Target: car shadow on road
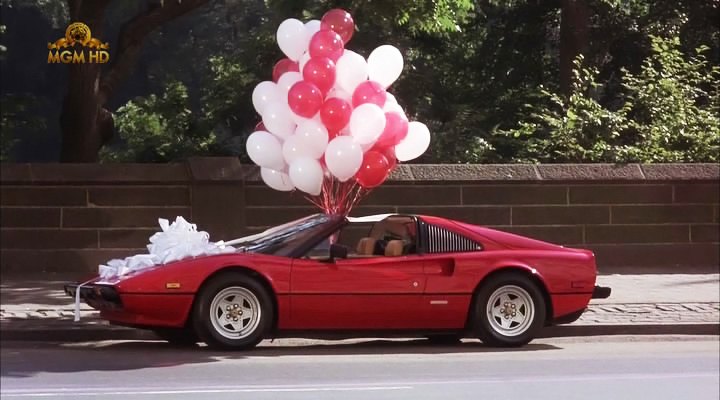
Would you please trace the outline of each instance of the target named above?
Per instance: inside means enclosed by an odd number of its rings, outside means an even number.
[[[523,352],[558,349],[560,348],[546,344],[529,344],[523,347],[511,348],[500,348],[487,346],[476,340],[468,340],[455,344],[433,344],[424,339],[397,340],[381,339],[371,339],[357,342],[347,343],[328,341],[321,344],[293,345],[274,345],[270,343],[252,350],[252,355],[264,356],[327,355],[347,355],[430,354],[479,353],[506,352]]]
[[[29,377],[41,373],[65,373],[95,371],[120,371],[153,368],[164,368],[190,364],[210,363],[225,360],[240,360],[255,357],[397,355],[435,355],[465,353],[526,352],[554,350],[561,348],[552,345],[544,344],[530,344],[523,347],[506,349],[489,347],[477,341],[466,341],[452,345],[434,345],[423,339],[409,340],[372,339],[349,343],[328,341],[323,341],[321,345],[315,341],[310,344],[285,343],[281,341],[265,342],[253,350],[245,351],[219,351],[210,349],[201,344],[191,347],[179,347],[160,341],[95,342],[66,344],[34,343],[19,343],[18,347],[3,345],[1,376],[6,377]]]

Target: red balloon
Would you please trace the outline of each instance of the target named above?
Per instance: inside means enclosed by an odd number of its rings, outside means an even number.
[[[317,86],[321,91],[324,97],[330,89],[331,89],[335,82],[336,73],[334,62],[328,58],[311,58],[305,65],[302,72],[303,78],[304,80]]]
[[[323,58],[321,57],[329,58],[335,62],[342,56],[344,49],[343,41],[337,33],[328,29],[322,29],[315,33],[311,39],[309,45],[309,52],[311,57],[316,58]]]
[[[320,90],[312,83],[304,81],[297,81],[290,89],[288,93],[288,103],[292,111],[298,115],[307,118],[313,117],[320,109],[323,103],[323,96]]]
[[[397,164],[397,159],[395,155],[395,152],[394,147],[391,147],[386,149],[383,153],[388,161],[389,165],[388,171],[393,171]]]
[[[287,58],[285,58],[278,61],[273,68],[272,75],[273,81],[277,82],[284,73],[292,71],[299,72],[299,65],[298,63]]]
[[[382,153],[371,150],[364,154],[363,162],[356,175],[356,180],[363,188],[373,188],[384,182],[390,172],[388,160]]]
[[[352,111],[351,105],[346,101],[342,99],[333,97],[326,100],[320,111],[321,120],[329,132],[336,133],[343,129],[349,123]]]
[[[394,146],[386,147],[378,147],[376,143],[369,151],[375,151],[383,154],[388,162],[389,166],[389,171],[394,170],[398,162],[395,154],[395,150]]]
[[[375,81],[366,81],[359,84],[354,90],[352,98],[353,107],[357,107],[362,104],[367,103],[373,103],[382,108],[384,106],[387,96],[384,87]]]
[[[350,13],[342,9],[332,9],[323,16],[321,20],[321,29],[330,29],[339,34],[344,43],[348,43],[354,33],[355,25],[352,17]]]
[[[385,128],[378,139],[374,147],[381,148],[393,147],[402,141],[407,136],[409,123],[403,116],[396,112],[385,112],[386,122]]]

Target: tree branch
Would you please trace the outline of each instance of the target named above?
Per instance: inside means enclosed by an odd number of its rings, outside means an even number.
[[[143,42],[150,33],[165,23],[205,5],[210,0],[166,0],[153,4],[144,12],[132,18],[123,25],[120,31],[118,46],[114,56],[114,61],[110,69],[104,76],[100,84],[99,93],[100,105],[105,104],[119,83],[127,76],[138,59]]]

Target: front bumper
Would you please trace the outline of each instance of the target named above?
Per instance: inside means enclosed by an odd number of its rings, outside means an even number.
[[[122,302],[120,296],[114,286],[94,284],[87,284],[80,287],[80,298],[91,307],[100,310],[117,310],[122,309]],[[64,284],[64,290],[66,294],[74,298],[75,298],[79,284],[77,283]]]
[[[592,293],[592,299],[602,299],[607,298],[610,296],[611,292],[611,288],[609,287],[598,286],[596,285]]]

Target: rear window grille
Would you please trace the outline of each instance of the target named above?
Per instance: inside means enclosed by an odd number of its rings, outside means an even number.
[[[427,248],[429,253],[460,252],[468,252],[480,250],[483,248],[478,243],[461,235],[443,228],[431,225],[427,225],[427,232],[428,244]]]

